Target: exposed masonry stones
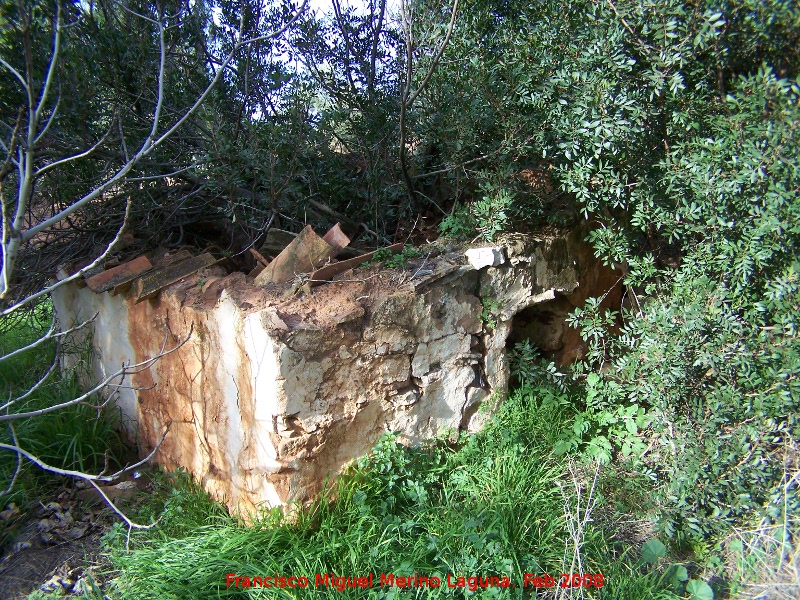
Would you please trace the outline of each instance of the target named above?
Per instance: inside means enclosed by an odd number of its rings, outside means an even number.
[[[193,333],[179,350],[160,359],[150,370],[132,376],[131,386],[119,389],[117,402],[125,418],[125,429],[145,453],[153,447],[169,422],[171,428],[155,459],[168,468],[186,467],[214,497],[246,515],[259,509],[306,501],[318,494],[324,481],[353,459],[368,452],[384,431],[395,431],[412,444],[450,430],[478,431],[490,414],[479,409],[492,397],[502,398],[509,381],[505,358],[508,339],[528,335],[561,362],[570,362],[583,351],[578,334],[562,325],[566,308],[581,305],[587,296],[606,294],[605,305],[619,306],[619,275],[600,264],[584,241],[585,230],[552,237],[509,236],[490,251],[491,265],[476,269],[465,261],[463,253],[446,253],[408,270],[342,274],[343,281],[321,286],[305,297],[284,298],[280,293],[260,288],[239,272],[228,276],[215,267],[165,289],[156,299],[134,304],[135,300],[65,284],[52,295],[57,314],[64,328],[98,312],[92,331],[97,376],[159,354],[166,332],[169,347]],[[487,305],[495,308],[491,319],[480,318]]]

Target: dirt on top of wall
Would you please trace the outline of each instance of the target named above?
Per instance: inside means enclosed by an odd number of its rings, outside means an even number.
[[[270,283],[263,287],[256,285],[253,278],[239,272],[228,274],[224,268],[216,266],[203,269],[163,291],[177,297],[182,306],[211,310],[223,295],[230,299],[246,314],[274,307],[276,318],[274,325],[278,331],[285,328],[287,333],[302,324],[329,330],[344,322],[369,314],[378,299],[406,290],[410,292],[420,285],[454,271],[464,262],[462,254],[455,252],[442,253],[437,249],[430,249],[422,256],[408,260],[404,267],[388,268],[384,265],[361,266],[338,275],[329,283],[311,288],[306,285],[308,277],[301,276],[285,284]]]
[[[389,261],[365,263],[334,276],[330,282],[309,281],[310,274],[301,274],[288,282],[257,285],[258,268],[247,271],[252,263],[247,263],[244,269],[230,258],[217,258],[220,253],[207,248],[205,253],[197,255],[189,248],[170,250],[158,249],[129,258],[127,263],[116,262],[110,270],[96,272],[83,283],[98,293],[124,293],[131,289],[136,302],[153,301],[161,294],[168,294],[182,305],[202,310],[212,310],[223,296],[233,301],[244,314],[275,308],[269,315],[278,336],[283,331],[287,333],[302,325],[329,330],[344,322],[370,314],[378,299],[404,291],[410,293],[429,282],[453,272],[466,263],[465,252],[468,248],[486,246],[485,243],[456,243],[451,240],[441,239],[416,249],[413,259],[398,243],[390,248],[394,253],[403,252]],[[494,248],[504,247],[503,253],[513,263],[527,259],[541,243],[564,238],[567,232],[550,228],[533,234],[505,234]],[[254,253],[262,267],[264,259],[258,252]],[[387,263],[403,265],[395,268],[387,268]]]

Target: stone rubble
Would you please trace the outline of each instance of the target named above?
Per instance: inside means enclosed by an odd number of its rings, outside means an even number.
[[[505,263],[505,258],[502,247],[484,247],[468,249],[465,253],[467,260],[472,267],[477,270],[487,267],[496,267]]]

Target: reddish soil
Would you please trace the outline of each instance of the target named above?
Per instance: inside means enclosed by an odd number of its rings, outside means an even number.
[[[170,288],[171,293],[181,293],[183,306],[212,308],[224,293],[246,312],[252,312],[274,307],[281,319],[291,329],[302,323],[324,329],[331,329],[355,313],[363,314],[369,310],[375,299],[395,292],[412,279],[436,268],[443,260],[453,261],[453,255],[444,256],[433,253],[409,260],[405,268],[387,269],[382,265],[357,267],[336,276],[332,282],[308,289],[304,287],[302,277],[285,284],[269,284],[264,287],[257,286],[252,278],[240,272],[226,274],[223,269],[216,267],[202,270],[184,281]]]

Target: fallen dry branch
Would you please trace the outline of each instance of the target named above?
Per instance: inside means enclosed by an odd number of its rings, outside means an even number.
[[[128,530],[126,538],[126,551],[129,551],[130,536],[132,529],[147,530],[156,526],[160,520],[160,518],[149,525],[144,525],[138,524],[130,520],[113,502],[94,481],[90,480],[88,481],[100,495],[110,508],[125,522],[128,527]]]
[[[109,376],[85,393],[71,400],[44,408],[32,411],[0,415],[0,421],[10,421],[39,416],[79,404],[85,403],[87,399],[96,393],[109,386],[113,380],[119,377],[121,383],[127,375],[137,374],[149,368],[162,357],[173,353],[185,344],[193,333],[193,324],[186,338],[170,350],[164,351],[166,343],[166,337],[160,353],[154,357],[130,366],[123,365],[119,370]],[[102,408],[105,404],[97,405],[91,405],[97,408]]]
[[[11,451],[16,453],[43,470],[58,475],[66,476],[87,481],[114,482],[125,474],[138,468],[150,461],[163,443],[169,431],[169,423],[158,442],[153,449],[145,458],[110,475],[99,474],[95,475],[79,471],[59,468],[48,464],[37,457],[16,445],[0,443],[0,449]]]
[[[46,334],[30,344],[15,350],[0,357],[0,363],[6,360],[22,354],[39,346],[43,343],[50,339],[55,339],[62,338],[82,328],[97,317],[97,313],[94,316],[78,325],[67,330],[56,333],[57,322],[54,319],[50,328]]]

